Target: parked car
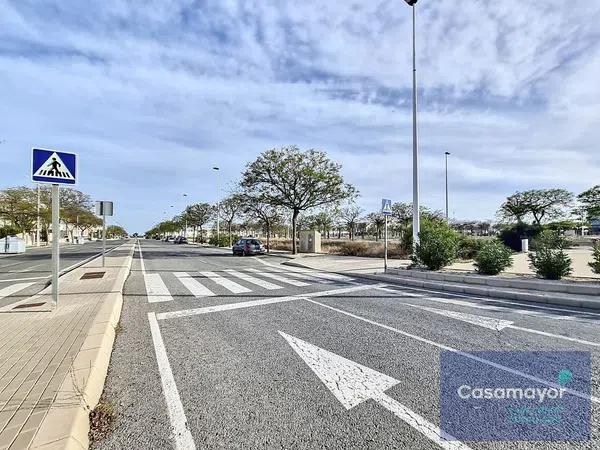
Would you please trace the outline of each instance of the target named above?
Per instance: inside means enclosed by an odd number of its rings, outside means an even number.
[[[176,237],[173,243],[176,244],[188,244],[187,238],[183,236],[179,236],[177,237]]]
[[[253,238],[244,238],[237,241],[232,247],[233,255],[243,255],[241,256],[250,255],[255,255],[264,253],[265,249],[261,241],[257,239]]]
[[[172,236],[167,236],[162,240],[165,242],[172,242],[174,239],[174,237]]]

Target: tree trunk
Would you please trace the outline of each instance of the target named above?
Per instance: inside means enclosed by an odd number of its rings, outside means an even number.
[[[270,228],[271,228],[269,223],[267,220],[266,224],[267,232],[267,253],[270,253],[270,234],[271,236]]]
[[[297,254],[297,245],[296,241],[297,229],[297,218],[299,214],[299,210],[295,210],[293,211],[292,220],[292,252],[294,255]]]
[[[232,247],[232,221],[230,221],[229,223],[228,221],[228,225],[229,241],[229,247]]]

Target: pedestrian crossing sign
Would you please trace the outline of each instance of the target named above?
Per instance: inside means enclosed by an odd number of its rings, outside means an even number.
[[[392,213],[392,201],[388,199],[382,199],[382,209],[381,211],[383,215],[391,215]]]
[[[51,150],[32,148],[32,180],[35,182],[57,184],[75,185],[77,180],[77,155],[72,153],[68,153]]]

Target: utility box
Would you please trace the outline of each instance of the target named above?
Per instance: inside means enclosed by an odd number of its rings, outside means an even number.
[[[524,253],[528,253],[529,251],[529,239],[526,237],[522,237],[521,240],[521,252]]]
[[[300,231],[300,253],[321,253],[321,234],[317,231],[312,230],[310,231]]]
[[[24,253],[26,249],[26,245],[24,240],[15,236],[8,236],[0,240],[0,253]]]

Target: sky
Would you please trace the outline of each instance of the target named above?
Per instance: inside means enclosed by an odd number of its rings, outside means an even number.
[[[192,202],[214,202],[234,185],[247,164],[264,150],[291,144],[322,150],[342,165],[343,177],[362,193],[357,202],[368,212],[379,210],[382,198],[409,202],[412,197],[412,123],[411,10],[403,0],[318,1],[152,0],[0,0],[0,188],[30,184],[31,147],[77,152],[79,156],[79,188],[95,199],[115,202],[115,222],[140,233]],[[417,30],[421,203],[435,209],[444,209],[444,152],[449,151],[450,215],[460,219],[491,219],[506,196],[524,189],[562,187],[578,193],[600,182],[600,0],[544,1],[495,0],[421,0],[417,5]]]

